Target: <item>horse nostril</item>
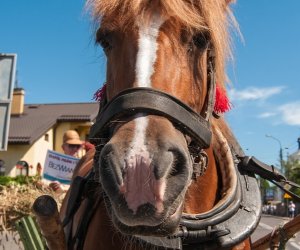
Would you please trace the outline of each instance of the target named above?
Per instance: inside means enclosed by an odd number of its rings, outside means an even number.
[[[173,154],[174,159],[173,162],[172,167],[170,170],[170,174],[169,172],[168,178],[180,175],[185,174],[187,170],[187,165],[186,167],[187,161],[185,156],[186,155],[181,152],[177,150],[170,150]]]
[[[182,173],[183,171],[182,172],[182,167],[177,164],[174,165],[176,166],[173,166],[168,177],[173,177],[178,175]]]
[[[123,184],[123,176],[121,168],[122,165],[119,160],[118,153],[117,149],[111,144],[107,144],[103,149],[100,156],[100,166],[99,164],[100,176],[101,182],[107,182],[107,180],[113,181],[111,180],[113,180],[119,185]]]

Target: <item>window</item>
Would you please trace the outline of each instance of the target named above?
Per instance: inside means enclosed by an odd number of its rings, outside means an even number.
[[[47,134],[49,133],[45,134],[44,138],[45,140],[45,141],[49,142],[49,134]]]

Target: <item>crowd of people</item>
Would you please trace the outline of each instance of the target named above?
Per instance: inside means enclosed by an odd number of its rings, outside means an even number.
[[[282,203],[274,204],[271,203],[263,205],[262,209],[262,213],[272,215],[283,216],[287,216],[287,214],[289,218],[294,218],[296,214],[296,205],[293,201],[289,201],[289,203],[287,204],[283,202]]]

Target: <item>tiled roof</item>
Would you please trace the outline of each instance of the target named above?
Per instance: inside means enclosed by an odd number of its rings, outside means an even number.
[[[48,130],[57,123],[60,122],[71,121],[90,122],[94,121],[97,115],[99,107],[99,103],[66,103],[62,104],[28,104],[24,106],[24,113],[19,116],[11,116],[9,133],[8,144],[31,144],[39,138]]]

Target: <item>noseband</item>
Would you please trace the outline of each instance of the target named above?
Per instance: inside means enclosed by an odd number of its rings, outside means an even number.
[[[136,114],[141,113],[162,116],[170,120],[174,125],[178,129],[193,139],[193,141],[203,149],[209,147],[211,140],[211,132],[209,122],[200,115],[195,112],[188,106],[176,98],[166,93],[149,88],[131,88],[122,92],[111,100],[99,113],[95,123],[90,130],[90,138],[104,138],[108,133],[111,125],[111,121],[117,122],[126,120],[128,117],[132,117]]]

